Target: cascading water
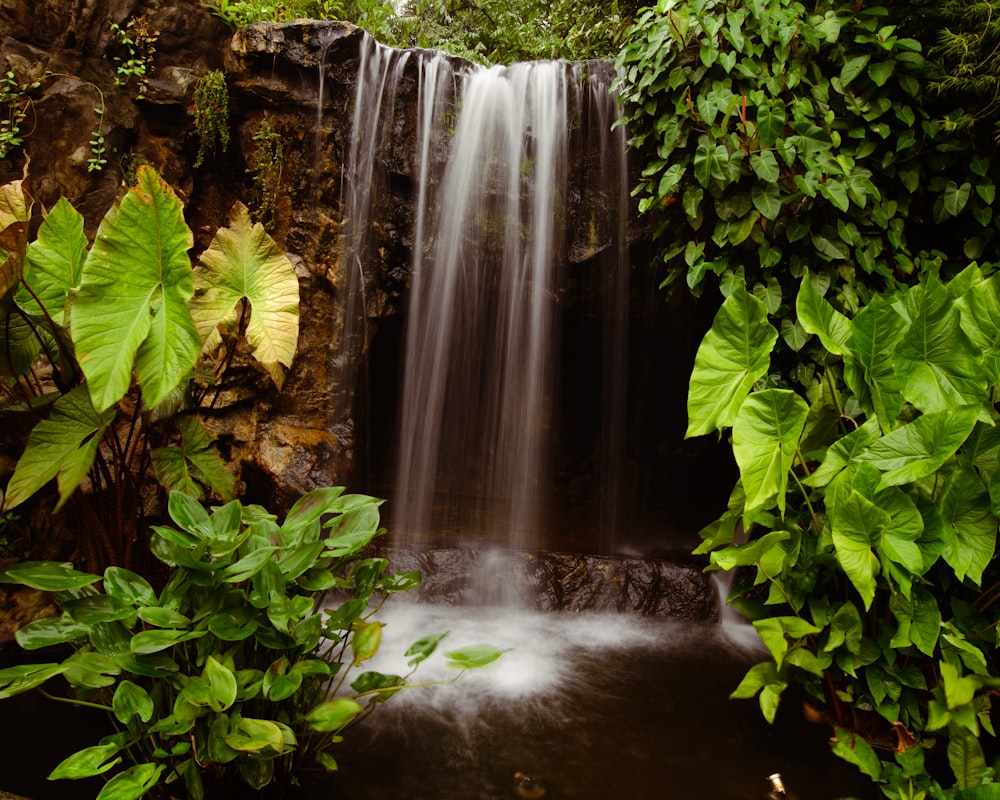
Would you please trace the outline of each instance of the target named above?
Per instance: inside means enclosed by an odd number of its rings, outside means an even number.
[[[528,545],[527,533],[537,527],[538,485],[549,406],[556,255],[556,192],[565,185],[565,67],[559,64],[543,63],[476,71],[466,76],[451,153],[436,195],[425,209],[431,220],[430,254],[420,253],[409,300],[400,449],[394,519],[399,530],[428,530],[435,496],[463,503],[487,541],[508,541],[514,548]]]
[[[418,202],[411,288],[408,304],[402,400],[391,520],[397,535],[421,536],[429,531],[452,530],[478,548],[530,549],[537,545],[543,495],[552,492],[545,478],[551,472],[550,451],[559,424],[554,376],[559,343],[559,296],[566,263],[568,205],[572,191],[601,195],[602,217],[589,220],[593,235],[611,255],[612,264],[604,266],[614,303],[627,302],[625,225],[627,208],[623,134],[611,134],[614,106],[606,80],[585,79],[583,67],[559,62],[537,62],[465,71],[456,101],[450,94],[455,82],[446,61],[437,56],[422,64]],[[593,142],[584,141],[577,169],[591,169],[587,175],[570,175],[569,153],[573,126],[582,140],[600,128]],[[620,422],[622,415],[620,374],[608,380],[611,414]],[[429,161],[429,155],[451,125],[450,148],[442,169]],[[615,347],[621,347],[626,314],[619,306],[607,316],[614,321]],[[623,364],[624,358],[609,347],[603,358],[610,364]],[[584,110],[596,109],[593,120],[585,118]],[[620,429],[608,441],[622,439]]]
[[[382,188],[378,185],[375,168],[376,156],[392,133],[388,128],[392,121],[397,87],[410,55],[410,51],[400,51],[382,45],[366,35],[361,42],[357,89],[353,110],[351,132],[342,178],[343,216],[344,220],[343,245],[338,281],[344,290],[337,295],[343,299],[337,309],[340,335],[335,358],[343,370],[347,364],[355,363],[367,344],[366,292],[364,266],[370,256],[373,199]],[[345,392],[339,400],[348,408],[352,398]],[[349,415],[338,409],[334,418],[341,419]],[[320,86],[320,122],[322,105],[322,80]],[[340,432],[342,437],[351,436],[352,432]],[[323,75],[323,61],[319,64]]]
[[[395,545],[445,531],[474,549],[534,549],[546,520],[542,502],[554,487],[553,444],[573,436],[564,418],[581,415],[603,431],[572,453],[575,460],[589,460],[596,475],[581,492],[600,496],[599,534],[586,546],[613,553],[625,444],[629,286],[627,237],[628,183],[624,129],[611,130],[617,113],[607,74],[559,61],[459,70],[443,55],[414,50],[410,57],[364,42],[354,124],[345,177],[345,271],[360,277],[367,250],[375,154],[390,124],[386,120],[404,66],[415,74],[419,90],[413,191],[416,198],[394,488],[389,510]],[[360,800],[390,796],[419,800],[467,800],[541,796],[579,800],[705,797],[709,800],[755,800],[763,776],[780,769],[796,785],[815,757],[770,740],[755,708],[730,706],[726,696],[759,653],[731,646],[722,626],[609,614],[541,614],[516,607],[516,592],[495,594],[475,616],[460,607],[397,604],[379,617],[386,630],[383,648],[364,668],[394,675],[410,670],[404,647],[427,633],[450,630],[444,650],[484,640],[510,651],[493,667],[465,676],[458,685],[405,689],[349,737],[352,747],[339,757],[347,794]],[[569,336],[597,320],[597,346],[587,352],[587,397],[567,396],[562,336],[567,282],[579,293],[600,298]],[[447,678],[428,660],[415,680]],[[569,229],[570,208],[587,235]],[[585,263],[589,275],[571,275],[573,266]],[[498,582],[507,590],[512,582],[509,571]],[[539,778],[525,789],[525,774]]]

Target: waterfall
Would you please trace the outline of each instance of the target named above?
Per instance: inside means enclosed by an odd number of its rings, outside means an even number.
[[[549,424],[556,281],[561,244],[557,231],[559,195],[565,196],[567,67],[551,61],[471,71],[465,76],[450,154],[434,198],[429,198],[417,225],[430,227],[428,252],[416,247],[406,334],[401,434],[393,517],[399,529],[417,532],[429,530],[435,498],[456,498],[464,507],[452,510],[461,526],[494,543],[502,541],[514,548],[526,547],[537,526],[540,474],[544,466],[544,436]]]
[[[365,273],[364,269],[372,243],[372,202],[381,189],[375,167],[376,157],[391,131],[397,87],[411,53],[386,47],[369,36],[362,38],[356,95],[353,108],[351,134],[342,175],[343,221],[343,248],[336,280],[342,289],[337,310],[340,337],[335,350],[335,359],[342,370],[355,361],[368,343]],[[349,410],[353,397],[345,390],[338,400]],[[349,415],[340,409],[334,416],[341,420]],[[340,431],[341,438],[351,437],[353,432]]]
[[[553,443],[575,437],[566,427],[577,406],[593,407],[604,431],[577,460],[590,459],[605,510],[590,523],[604,531],[592,548],[613,547],[620,470],[623,466],[628,320],[627,216],[629,203],[624,129],[611,130],[618,113],[606,65],[544,61],[486,68],[457,62],[439,53],[413,50],[410,59],[365,39],[345,179],[345,285],[362,274],[371,219],[372,165],[403,68],[418,86],[413,177],[414,209],[409,291],[406,299],[397,444],[388,511],[396,542],[447,538],[478,550],[536,550],[539,534],[550,522],[544,503],[557,493]],[[559,379],[562,372],[561,341],[567,281],[582,285],[590,272],[598,283],[588,293],[600,298],[600,345],[592,357],[594,372],[584,396],[568,391]],[[572,213],[585,228],[583,232],[568,229]]]

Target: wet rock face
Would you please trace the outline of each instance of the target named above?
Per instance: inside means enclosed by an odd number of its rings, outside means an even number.
[[[718,602],[710,580],[699,567],[668,560],[584,555],[554,552],[520,553],[499,557],[478,551],[453,548],[438,548],[418,553],[390,549],[386,554],[396,572],[421,571],[422,583],[412,593],[417,599],[451,605],[491,604],[515,599],[539,611],[600,611],[634,613],[646,616],[692,621],[718,621]]]

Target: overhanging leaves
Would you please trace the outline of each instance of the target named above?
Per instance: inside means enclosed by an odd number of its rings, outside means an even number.
[[[768,321],[765,304],[738,285],[724,302],[698,349],[690,382],[687,406],[689,419],[686,438],[733,426],[740,408],[755,381],[767,371],[770,361],[770,353],[779,333]]]

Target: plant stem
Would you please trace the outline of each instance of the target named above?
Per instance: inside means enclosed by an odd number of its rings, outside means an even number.
[[[36,690],[45,697],[51,700],[79,706],[92,708],[101,710],[109,713],[113,713],[113,709],[109,706],[76,699],[60,697],[49,693],[41,688]]]

